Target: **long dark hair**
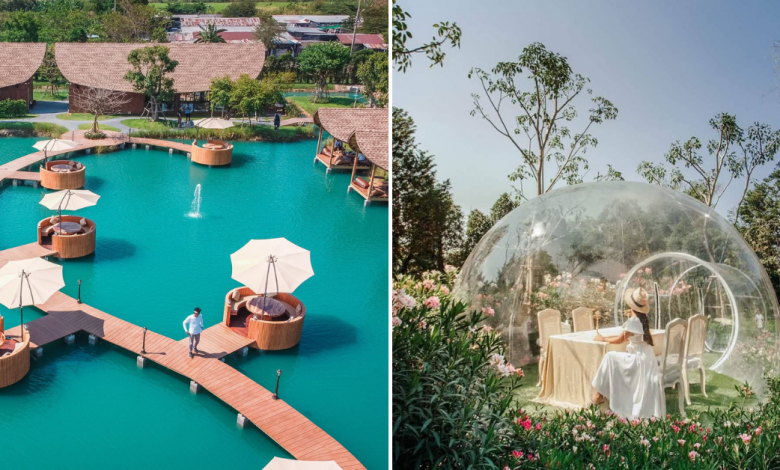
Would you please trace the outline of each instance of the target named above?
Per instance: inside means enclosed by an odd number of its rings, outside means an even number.
[[[643,337],[644,341],[651,346],[654,346],[652,335],[650,331],[649,322],[646,314],[637,311],[633,311],[634,315],[639,319],[643,327],[644,332]]]

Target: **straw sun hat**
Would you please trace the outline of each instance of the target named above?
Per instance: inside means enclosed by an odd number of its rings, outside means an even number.
[[[631,290],[627,290],[624,295],[624,301],[633,311],[646,314],[649,312],[648,294],[642,287]]]

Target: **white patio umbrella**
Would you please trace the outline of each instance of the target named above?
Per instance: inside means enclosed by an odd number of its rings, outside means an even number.
[[[235,126],[232,122],[228,120],[220,118],[214,118],[212,117],[199,120],[194,122],[194,125],[200,128],[215,129],[224,129],[229,128]]]
[[[310,259],[310,252],[290,242],[285,237],[265,240],[252,240],[236,252],[231,254],[232,270],[232,279],[237,280],[256,292],[263,290],[265,299],[268,293],[268,286],[272,266],[274,282],[276,289],[273,293],[280,292],[291,293],[303,282],[314,275]]]
[[[57,291],[65,285],[62,273],[62,266],[52,263],[41,258],[32,258],[23,260],[11,261],[0,268],[0,303],[9,308],[20,307],[21,328],[22,342],[24,340],[23,306],[41,304],[45,302]]]
[[[289,459],[285,459],[278,457],[274,457],[262,470],[343,470],[335,461],[304,461]]]
[[[78,143],[70,140],[58,139],[51,139],[37,142],[32,146],[35,148],[44,151],[45,158],[44,161],[45,163],[47,159],[47,151],[57,151],[68,150],[74,148],[79,145]]]
[[[77,210],[85,207],[94,206],[100,197],[96,194],[88,190],[71,190],[69,189],[46,194],[41,200],[40,204],[50,209],[58,211],[58,215],[61,219],[61,210]]]

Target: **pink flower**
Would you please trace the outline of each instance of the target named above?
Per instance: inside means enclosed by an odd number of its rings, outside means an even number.
[[[691,461],[694,462],[697,456],[699,456],[699,455],[696,451],[692,451],[688,453],[688,456]]]
[[[535,425],[535,429],[538,431],[540,431],[542,428],[542,424],[540,423],[538,423]]]
[[[423,302],[426,307],[433,308],[439,308],[440,306],[440,301],[439,297],[435,296],[431,296]]]
[[[606,452],[607,456],[611,455],[611,453],[609,445],[605,444],[604,444],[602,449],[605,454]]]
[[[526,416],[523,419],[519,418],[517,420],[517,424],[523,426],[523,428],[527,431],[531,429],[532,425],[531,419]]]
[[[743,442],[743,443],[748,444],[749,444],[752,438],[750,435],[743,433],[744,434],[740,434],[739,436]]]
[[[522,451],[514,450],[512,453],[513,457],[517,459],[522,458],[524,454]]]
[[[446,286],[442,286],[441,289],[441,293],[444,295],[448,295],[450,292],[449,288]]]
[[[692,446],[694,446],[694,448],[698,449],[701,445],[700,443],[696,443]]]
[[[622,417],[619,417],[619,422],[622,424],[626,424],[627,422],[627,421],[624,417],[620,416]]]
[[[427,279],[423,281],[422,286],[424,289],[429,290],[434,290],[436,286],[435,282],[433,280]]]
[[[397,316],[393,316],[392,319],[392,326],[394,327],[398,326],[402,323],[401,319]]]
[[[755,435],[759,435],[761,433],[762,429],[762,427],[760,426],[756,428],[754,432]]]
[[[522,369],[516,369],[515,372],[518,378],[522,378],[524,377],[524,373]]]
[[[495,312],[493,308],[489,307],[483,307],[481,310],[484,315],[488,317],[492,317],[495,316]]]
[[[489,333],[493,331],[493,329],[491,326],[487,325],[484,325],[482,329],[484,332]]]
[[[686,441],[682,439],[680,439],[677,441],[680,445],[684,445]]]
[[[418,322],[418,327],[423,330],[425,330],[427,327],[427,322],[423,319],[424,320],[420,320],[419,324]]]
[[[674,425],[671,426],[672,428],[675,432],[679,432],[680,430],[680,428],[678,426]]]

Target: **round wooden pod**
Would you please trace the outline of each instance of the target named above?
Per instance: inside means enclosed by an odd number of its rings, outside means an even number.
[[[247,336],[255,340],[255,347],[264,350],[278,350],[290,348],[298,344],[300,340],[306,312],[305,307],[300,300],[290,294],[278,293],[274,298],[289,305],[295,309],[300,305],[302,311],[288,321],[274,321],[249,319],[248,333]]]
[[[29,345],[30,337],[29,332],[25,332],[25,341],[19,345],[8,355],[0,356],[0,388],[9,386],[19,381],[26,375],[30,368],[30,360]]]
[[[95,251],[96,239],[96,224],[89,219],[85,219],[87,224],[85,229],[85,233],[74,234],[70,235],[64,234],[58,234],[47,230],[52,224],[49,217],[40,221],[37,228],[38,236],[38,243],[42,246],[49,248],[57,252],[57,257],[66,259],[87,256]],[[62,221],[79,223],[82,217],[76,216],[62,215]]]
[[[46,162],[46,164],[40,168],[41,184],[44,188],[55,190],[72,189],[77,189],[83,187],[85,183],[85,167],[82,163],[80,169],[74,171],[64,172],[55,172],[50,169],[56,165],[68,165],[72,162],[68,160],[55,160]]]
[[[226,148],[216,149],[207,149],[194,144],[192,145],[191,154],[192,161],[203,165],[216,166],[221,166],[230,164],[232,160],[233,145],[222,141],[214,140],[209,140],[208,143],[211,144],[220,145]]]

